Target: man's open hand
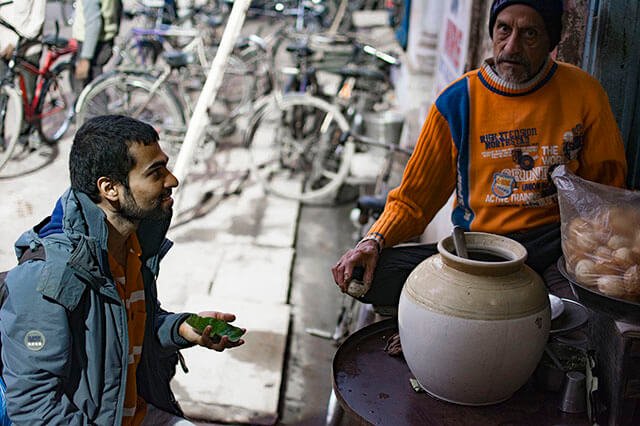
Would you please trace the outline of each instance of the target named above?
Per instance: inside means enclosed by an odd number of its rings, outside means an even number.
[[[221,352],[225,349],[239,346],[244,344],[244,340],[240,339],[235,342],[230,341],[226,335],[221,337],[216,335],[210,337],[212,328],[209,324],[203,331],[201,335],[185,321],[180,325],[179,332],[183,338],[190,342],[216,351]],[[236,318],[234,314],[211,311],[204,311],[197,314],[202,317],[209,317],[214,318],[228,322],[232,322]]]

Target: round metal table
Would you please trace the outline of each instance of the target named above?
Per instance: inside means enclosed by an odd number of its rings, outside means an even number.
[[[589,425],[587,414],[569,414],[559,411],[560,394],[538,390],[532,383],[527,383],[507,401],[496,405],[479,407],[457,405],[439,400],[423,392],[416,393],[410,385],[411,373],[403,357],[391,357],[384,350],[387,338],[397,331],[396,319],[389,319],[368,326],[351,335],[338,349],[333,360],[333,386],[336,397],[347,415],[360,424],[387,425],[468,425],[496,424],[541,425],[555,424],[572,425]]]

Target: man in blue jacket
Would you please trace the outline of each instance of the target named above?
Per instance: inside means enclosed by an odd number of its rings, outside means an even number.
[[[14,424],[76,425],[157,424],[187,424],[170,388],[180,350],[196,344],[218,351],[244,344],[242,340],[233,343],[226,338],[209,338],[210,325],[200,334],[185,322],[188,313],[177,314],[164,311],[157,300],[156,278],[159,271],[159,262],[172,244],[165,237],[172,214],[172,191],[179,183],[167,168],[168,157],[160,149],[157,132],[145,123],[123,116],[101,116],[88,121],[76,133],[70,153],[71,186],[58,201],[51,216],[21,236],[16,244],[16,253],[23,261],[6,276],[8,296],[0,311],[0,329],[2,348],[2,375],[7,387],[7,410]],[[200,314],[228,321],[236,319],[233,314],[208,312]]]

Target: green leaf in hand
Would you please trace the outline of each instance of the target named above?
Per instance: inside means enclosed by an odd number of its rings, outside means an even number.
[[[210,325],[212,328],[210,335],[211,338],[215,335],[228,337],[229,341],[233,342],[237,342],[244,333],[243,329],[234,326],[222,320],[210,317],[202,317],[192,313],[186,320],[187,324],[194,328],[201,334],[202,334],[205,328]]]

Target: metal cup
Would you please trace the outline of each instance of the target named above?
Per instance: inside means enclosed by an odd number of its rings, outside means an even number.
[[[560,405],[560,410],[569,413],[581,413],[586,411],[587,394],[586,389],[586,375],[577,371],[571,371],[566,373],[563,385],[562,397]]]

